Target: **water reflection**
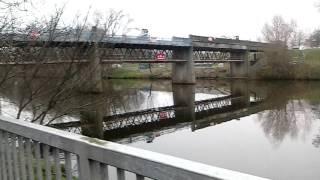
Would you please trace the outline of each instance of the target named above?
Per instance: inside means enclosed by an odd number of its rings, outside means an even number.
[[[198,143],[211,144],[205,140],[230,136],[238,131],[249,132],[255,130],[254,137],[261,132],[267,138],[273,149],[281,149],[288,146],[287,142],[298,142],[285,150],[288,155],[294,149],[302,149],[310,145],[315,149],[320,146],[320,129],[319,125],[320,109],[320,94],[318,90],[320,83],[314,82],[249,82],[236,80],[232,81],[200,81],[195,85],[172,85],[170,81],[104,81],[105,92],[101,94],[83,94],[69,89],[60,94],[56,94],[57,82],[47,82],[44,78],[27,85],[20,79],[15,79],[0,91],[1,114],[46,125],[81,134],[131,145],[140,144],[139,147],[182,156],[184,150],[178,148],[183,145],[183,137],[187,136],[197,142],[197,146],[202,147]],[[156,144],[163,139],[168,143],[173,143],[172,150],[167,152]],[[208,158],[200,158],[185,149],[189,154],[186,158],[212,163]],[[221,152],[223,158],[221,165],[232,169],[234,164],[224,164],[225,160],[229,158],[230,153],[226,155]],[[234,144],[238,144],[234,149],[238,148],[239,144],[246,144],[248,140],[240,141],[241,137],[233,137]],[[211,157],[211,153],[205,151],[208,147],[204,145],[204,149],[198,149],[197,152],[207,154],[207,157]],[[243,119],[251,118],[258,127],[248,124]],[[259,149],[258,145],[248,146],[251,151]],[[226,142],[222,141],[214,147],[224,147]],[[218,131],[228,125],[233,130]],[[204,137],[196,139],[209,130],[210,134]],[[240,165],[235,167],[235,170],[242,170]],[[309,153],[311,158],[316,158],[314,154]],[[179,133],[187,133],[180,138]],[[166,137],[176,136],[176,138],[166,139]],[[238,124],[247,124],[239,128]],[[246,129],[248,125],[253,129]],[[259,138],[256,142],[264,140]]]
[[[259,115],[259,120],[264,131],[266,135],[275,145],[279,145],[283,141],[286,136],[288,136],[293,139],[298,138],[299,134],[303,139],[310,130],[312,123],[315,119],[314,116],[310,110],[309,104],[304,101],[298,100],[291,100],[281,107],[277,107],[276,109],[269,110]]]
[[[314,106],[309,103],[305,97],[309,95],[309,93],[314,93],[315,90],[311,88],[307,88],[311,85],[307,83],[293,83],[285,86],[273,86],[269,87],[268,92],[268,99],[267,101],[270,105],[270,109],[263,112],[259,113],[258,118],[262,128],[265,134],[275,146],[279,146],[286,137],[290,137],[291,139],[295,139],[299,137],[303,140],[308,135],[312,127],[312,123],[320,116],[314,113]]]
[[[39,85],[45,80],[41,79],[28,87],[19,80],[14,80],[13,86],[9,86],[1,91],[2,112],[14,117],[60,128],[94,137],[126,143],[143,139],[148,142],[166,132],[190,127],[192,131],[253,114],[258,114],[259,122],[265,134],[276,147],[287,137],[294,138],[306,136],[312,127],[312,122],[319,116],[316,98],[308,99],[308,96],[317,97],[315,90],[316,83],[297,83],[291,82],[283,83],[232,81],[227,82],[219,81],[200,81],[196,86],[190,85],[173,85],[168,81],[153,82],[147,81],[105,81],[106,92],[102,94],[82,94],[72,91],[68,91],[60,97],[57,101],[51,102],[55,95],[53,89],[54,84]],[[37,96],[32,98],[32,93],[37,90],[42,92]]]
[[[149,143],[156,137],[190,127],[194,131],[210,126],[228,121],[255,113],[264,108],[262,104],[263,98],[256,93],[251,97],[249,92],[248,85],[243,83],[233,83],[228,94],[223,94],[219,91],[210,91],[217,93],[212,95],[206,94],[196,94],[196,87],[193,85],[172,85],[172,93],[166,93],[171,95],[172,103],[167,101],[166,106],[159,106],[155,108],[153,106],[140,110],[131,110],[108,115],[104,115],[96,112],[92,113],[89,112],[81,114],[80,121],[61,123],[55,123],[50,125],[57,128],[66,129],[70,131],[84,134],[90,136],[123,143],[131,143],[137,141],[143,140]],[[138,91],[138,96],[142,94]],[[140,104],[149,104],[143,102]],[[94,109],[98,110],[99,106]],[[133,101],[134,105],[137,102]],[[97,116],[98,113],[102,116]]]

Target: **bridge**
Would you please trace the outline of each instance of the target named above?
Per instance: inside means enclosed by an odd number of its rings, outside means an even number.
[[[247,87],[233,87],[230,95],[198,101],[194,101],[194,90],[192,85],[188,86],[184,85],[183,86],[175,85],[173,88],[173,92],[174,105],[170,106],[148,109],[132,112],[128,112],[106,116],[97,116],[102,113],[82,112],[80,117],[80,121],[75,121],[71,122],[50,124],[50,126],[55,128],[62,129],[72,132],[86,134],[86,135],[114,141],[126,144],[136,141],[145,140],[150,142],[155,137],[182,129],[189,128],[193,131],[210,126],[236,119],[253,114],[266,109],[267,107],[264,102],[264,97],[252,96],[251,97]],[[186,96],[191,98],[185,98]]]
[[[78,37],[78,38],[67,36],[60,37],[50,40],[45,36],[41,36],[37,39],[30,40],[29,36],[9,36],[1,35],[0,42],[10,42],[10,47],[16,47],[16,51],[25,51],[26,47],[37,49],[42,48],[46,49],[45,55],[41,58],[45,64],[78,63],[88,63],[87,70],[90,76],[89,81],[94,84],[97,91],[102,91],[101,78],[102,64],[137,63],[172,63],[172,83],[177,84],[194,84],[196,80],[194,69],[194,63],[230,63],[231,77],[239,77],[244,78],[248,77],[252,66],[257,62],[259,53],[269,46],[269,44],[257,42],[234,39],[217,38],[191,35],[187,38],[174,37],[170,39],[162,39],[150,37],[130,37],[126,36],[114,37],[100,37],[93,29],[90,35]],[[23,54],[19,60],[1,62],[0,64],[27,65],[39,63],[35,61],[25,61]],[[2,49],[9,46],[5,43],[1,43]],[[1,58],[6,60],[6,57]]]

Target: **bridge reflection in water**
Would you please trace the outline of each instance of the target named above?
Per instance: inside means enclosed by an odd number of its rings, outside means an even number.
[[[126,144],[138,141],[143,141],[152,142],[155,137],[174,132],[178,130],[189,128],[193,131],[250,115],[266,109],[266,104],[262,101],[266,98],[261,91],[249,89],[248,84],[241,82],[231,82],[230,92],[220,97],[211,98],[197,101],[195,99],[195,85],[172,85],[173,99],[173,105],[163,107],[146,109],[132,112],[128,112],[106,116],[104,114],[105,107],[100,105],[95,107],[93,111],[87,110],[81,112],[80,121],[75,121],[71,122],[50,124],[50,126],[61,129],[77,133],[81,133],[85,135],[102,139],[114,141],[120,143]]]

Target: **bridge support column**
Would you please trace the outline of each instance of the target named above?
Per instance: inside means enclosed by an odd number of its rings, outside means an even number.
[[[173,86],[172,84],[174,106],[178,106],[175,109],[175,117],[177,121],[187,122],[187,121],[191,122],[195,120],[195,86],[193,85],[178,85],[174,84]]]
[[[249,92],[248,83],[244,81],[232,81],[231,84],[231,95],[235,97],[231,101],[231,105],[234,106],[243,106],[245,107],[249,105],[250,103],[250,96]]]
[[[104,138],[103,123],[103,118],[105,114],[106,109],[109,109],[106,107],[108,107],[106,103],[99,103],[103,97],[99,95],[93,95],[89,100],[84,103],[92,102],[92,106],[86,107],[86,110],[80,111],[81,132],[84,135],[91,137],[103,139]]]
[[[183,60],[187,60],[187,62],[183,62],[175,63],[172,65],[172,83],[175,84],[193,84],[196,82],[194,69],[193,54],[193,48],[191,47],[187,47],[183,48],[175,49],[173,52],[173,59]]]
[[[86,68],[85,66],[84,69],[85,69],[83,74],[80,75],[81,79],[82,82],[83,80],[82,87],[80,87],[80,91],[88,93],[99,93],[103,92],[102,77],[102,71],[100,61],[100,57],[99,50],[95,42],[94,44],[89,50],[89,63]]]
[[[240,78],[247,78],[249,74],[249,51],[243,51],[241,52],[231,52],[231,59],[243,60],[243,62],[234,62],[230,63],[230,75],[231,77]]]
[[[103,91],[102,80],[102,74],[100,61],[100,55],[99,50],[96,43],[95,43],[93,48],[89,64],[92,74],[91,78],[92,82],[92,87],[90,88],[92,92],[97,92],[99,93]]]
[[[103,117],[101,112],[97,111],[81,111],[80,113],[81,129],[81,133],[84,135],[91,137],[103,139]]]

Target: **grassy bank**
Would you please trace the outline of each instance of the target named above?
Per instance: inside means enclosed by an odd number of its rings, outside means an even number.
[[[320,80],[320,49],[293,50],[287,50],[281,49],[283,50],[278,50],[270,52],[266,52],[265,63],[266,64],[258,73],[258,78],[265,79],[280,79],[303,80]]]
[[[114,68],[112,69],[110,74],[106,76],[105,77],[105,78],[114,79],[171,79],[171,77],[172,69],[171,64],[160,65],[156,64],[157,65],[152,65],[151,70],[149,68],[145,69],[141,69],[138,64],[132,64],[128,65],[123,65],[122,67],[118,68]],[[196,67],[195,69],[195,73],[197,78],[217,78],[224,77],[228,76],[229,72],[229,66],[223,67],[219,67],[215,64],[207,67]]]
[[[257,73],[256,79],[273,79],[296,80],[320,80],[320,49],[293,50],[279,49],[274,50],[265,53],[265,57],[263,61],[265,61],[264,66]],[[163,65],[155,64],[151,65],[151,71],[148,64],[145,68],[139,67],[139,64],[124,64],[119,68],[112,68],[111,71],[105,78],[112,79],[171,79],[171,75],[172,69],[171,64],[161,64]],[[201,79],[214,78],[224,78],[229,77],[230,71],[229,65],[225,63],[224,67],[219,66],[215,64],[207,67],[196,67],[195,69],[196,77]]]
[[[165,66],[155,66],[151,67],[151,71],[149,67],[148,67],[144,69],[139,68],[139,65],[137,64],[125,64],[121,66],[123,67],[117,68],[115,68],[111,69],[111,73],[105,78],[116,79],[169,79],[171,76],[171,71],[169,67]]]

